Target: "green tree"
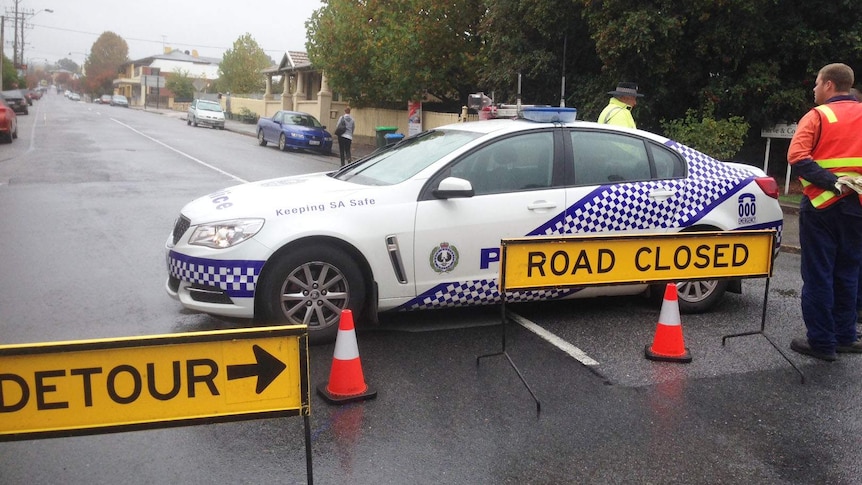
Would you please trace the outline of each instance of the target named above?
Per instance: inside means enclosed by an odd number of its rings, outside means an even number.
[[[823,5],[797,0],[658,0],[647,2],[632,0],[575,0],[584,6],[584,16],[603,67],[601,73],[609,87],[619,80],[635,80],[648,95],[637,108],[638,126],[657,130],[660,119],[683,118],[690,107],[702,112],[708,103],[714,105],[716,119],[743,116],[756,129],[765,124],[796,119],[811,105],[811,86],[817,70],[829,62],[844,62],[858,67],[862,48],[862,21],[853,2],[843,0]],[[585,100],[584,111],[595,116],[607,98],[597,93],[595,98]]]
[[[14,86],[23,87],[23,81],[19,78],[18,73],[10,59],[3,54],[0,55],[3,55],[2,82],[2,86],[4,90],[12,89]]]
[[[57,68],[66,70],[73,73],[80,73],[81,67],[76,63],[72,60],[67,58],[63,58],[56,62]]]
[[[466,94],[476,89],[477,55],[481,46],[477,30],[485,7],[480,0],[429,1],[405,0],[357,2],[350,0],[330,0],[314,12],[307,24],[307,51],[312,64],[326,73],[330,86],[359,106],[390,101],[403,102],[422,98],[425,92],[446,101],[466,99]]]
[[[238,38],[233,44],[233,48],[225,52],[219,67],[220,89],[234,93],[254,93],[262,91],[265,87],[265,78],[260,72],[273,63],[248,32]]]
[[[193,99],[195,90],[193,83],[193,79],[189,76],[189,71],[178,68],[168,76],[165,82],[165,87],[173,93],[175,100],[189,100]]]
[[[569,0],[543,0],[532,2],[516,0],[501,0],[488,3],[479,33],[483,41],[478,64],[481,90],[487,93],[493,91],[497,102],[515,102],[518,91],[518,73],[521,77],[522,102],[529,104],[543,104],[558,105],[563,92],[562,77],[566,75],[565,102],[567,106],[577,106],[594,85],[594,80],[601,68],[595,53],[595,46],[587,34],[587,26],[582,18],[583,6]]]
[[[713,117],[714,106],[708,105],[702,114],[693,109],[688,109],[684,118],[661,122],[667,136],[679,142],[687,145],[720,160],[730,160],[735,157],[743,145],[750,126],[742,117],[734,116],[724,120],[717,120]]]
[[[110,31],[106,31],[99,36],[90,49],[90,54],[85,61],[84,65],[86,74],[84,85],[85,90],[94,95],[113,92],[113,81],[116,77],[121,66],[128,61],[128,45],[122,37]]]

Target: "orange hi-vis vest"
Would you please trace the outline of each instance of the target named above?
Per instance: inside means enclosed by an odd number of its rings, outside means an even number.
[[[838,176],[851,176],[862,175],[862,103],[850,101],[840,101],[818,106],[814,108],[820,115],[821,127],[820,136],[812,153],[812,157],[817,164]],[[828,207],[838,201],[842,196],[837,195],[831,190],[821,188],[800,177],[804,193],[810,201],[813,207],[820,209]]]

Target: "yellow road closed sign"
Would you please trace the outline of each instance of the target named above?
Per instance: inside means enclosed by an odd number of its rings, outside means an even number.
[[[291,415],[309,415],[307,328],[302,325],[202,332],[130,338],[0,346],[0,441],[100,433]]]
[[[765,277],[771,275],[776,232],[771,230],[759,231],[703,232],[618,235],[595,235],[548,238],[540,237],[505,239],[501,241],[501,288],[505,291],[535,289],[553,287],[570,287],[615,284],[714,279],[737,277]]]

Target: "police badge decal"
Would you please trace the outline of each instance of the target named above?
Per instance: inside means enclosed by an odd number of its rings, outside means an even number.
[[[431,250],[429,262],[433,270],[438,273],[445,273],[451,271],[457,266],[459,255],[457,248],[453,245],[447,242],[443,242],[437,247]]]

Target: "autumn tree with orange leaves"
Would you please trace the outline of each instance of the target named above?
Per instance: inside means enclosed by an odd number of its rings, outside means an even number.
[[[108,94],[113,92],[113,82],[121,66],[128,61],[128,45],[122,37],[110,31],[106,31],[95,41],[84,64],[86,76],[84,82],[84,89],[92,95]]]

